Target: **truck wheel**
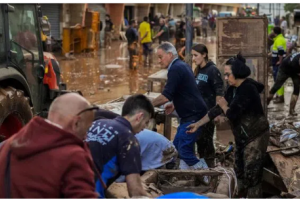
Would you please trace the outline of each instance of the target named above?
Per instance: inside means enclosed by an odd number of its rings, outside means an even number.
[[[19,131],[33,116],[30,104],[29,103],[29,98],[24,96],[24,92],[22,90],[18,90],[14,88],[9,86],[10,87],[2,88],[0,86],[0,140],[4,140],[7,139],[15,133]]]

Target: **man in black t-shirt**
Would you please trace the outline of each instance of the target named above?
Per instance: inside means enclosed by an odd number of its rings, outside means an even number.
[[[276,80],[274,84],[269,93],[269,95],[267,99],[267,104],[269,104],[277,90],[283,85],[288,78],[291,78],[293,82],[294,88],[293,94],[291,98],[290,105],[289,114],[292,115],[297,115],[294,110],[298,99],[299,94],[300,74],[300,52],[295,53],[288,56],[283,60],[281,65],[280,65]]]
[[[157,33],[157,34],[154,38],[153,36],[153,40],[157,38],[159,38],[159,44],[161,44],[163,42],[168,42],[169,40],[169,30],[167,26],[166,27],[165,19],[161,18],[160,18],[159,22],[161,27],[160,28],[159,33]]]
[[[128,45],[128,50],[130,59],[129,64],[130,68],[134,68],[136,67],[135,58],[139,57],[138,56],[138,33],[136,29],[137,25],[137,24],[136,20],[132,19],[130,22],[129,28],[127,29],[126,34],[125,33],[127,39]]]
[[[120,175],[125,175],[129,195],[130,197],[135,196],[147,196],[147,195],[142,186],[140,177],[141,167],[140,147],[138,142],[134,135],[143,130],[147,125],[149,121],[154,115],[154,109],[150,101],[144,95],[138,94],[139,95],[134,95],[128,98],[125,102],[122,109],[122,117],[120,116],[114,119],[101,119],[94,121],[87,134],[86,142],[88,142],[95,165],[101,175],[103,182],[97,178],[96,183],[96,191],[100,193],[101,197],[105,197],[105,189]]]

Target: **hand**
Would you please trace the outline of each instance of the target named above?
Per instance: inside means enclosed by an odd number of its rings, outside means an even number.
[[[223,109],[225,107],[227,107],[228,103],[224,97],[220,98],[220,100],[216,103]]]
[[[222,116],[219,116],[214,119],[214,120],[216,124],[221,124],[225,122],[226,121],[226,117]]]
[[[276,65],[280,65],[280,61],[279,60],[276,64]]]
[[[167,115],[171,114],[174,110],[175,108],[173,103],[168,103],[170,104],[165,105],[165,112]]]
[[[187,134],[191,134],[195,132],[196,132],[199,127],[199,124],[197,123],[192,123],[194,124],[190,124],[187,128],[188,130],[186,132]]]

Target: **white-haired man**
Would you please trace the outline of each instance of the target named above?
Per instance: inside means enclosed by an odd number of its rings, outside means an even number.
[[[170,101],[174,102],[165,106],[166,114],[170,114],[175,108],[180,118],[180,126],[179,126],[173,143],[178,151],[180,159],[180,169],[192,169],[207,168],[207,165],[203,158],[199,160],[195,155],[194,150],[194,145],[201,132],[201,127],[195,135],[186,134],[187,128],[188,125],[200,119],[207,113],[207,107],[197,87],[195,79],[191,67],[187,64],[179,59],[177,53],[176,49],[170,42],[164,42],[158,47],[157,54],[159,63],[164,67],[168,69],[168,79],[165,87],[161,95],[152,101],[154,106],[160,106]]]

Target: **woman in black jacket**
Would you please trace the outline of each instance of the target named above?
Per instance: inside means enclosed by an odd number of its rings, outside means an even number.
[[[221,74],[217,67],[212,61],[208,60],[208,51],[207,47],[203,44],[197,44],[192,47],[192,51],[193,61],[196,65],[194,73],[196,81],[199,91],[205,102],[208,108],[209,109],[213,108],[216,104],[219,99],[224,96],[224,86]],[[214,162],[213,158],[215,157],[215,150],[213,142],[213,137],[215,130],[215,125],[213,120],[203,126],[202,132],[200,136],[197,141],[197,150],[200,158],[204,158],[207,163],[208,167],[214,167]]]
[[[224,76],[229,85],[225,97],[220,99],[217,103],[217,105],[210,110],[207,115],[197,122],[189,126],[188,134],[195,132],[200,127],[212,120],[219,115],[223,113],[229,119],[233,134],[234,134],[236,147],[235,156],[235,171],[238,179],[239,197],[258,198],[262,198],[262,190],[261,185],[263,169],[263,162],[269,139],[269,124],[262,107],[260,96],[259,94],[263,91],[264,85],[253,80],[254,79],[247,78],[251,72],[249,68],[245,63],[245,59],[241,55],[237,55],[237,57],[230,58],[226,63],[224,70]]]

